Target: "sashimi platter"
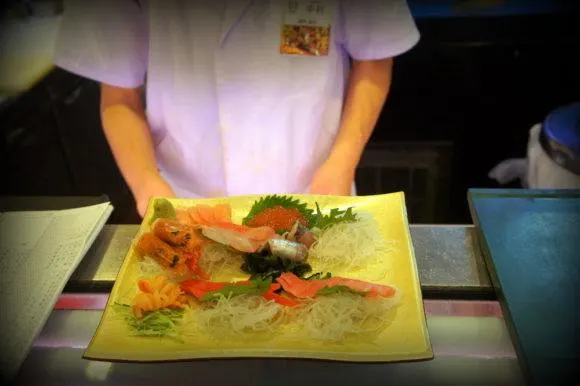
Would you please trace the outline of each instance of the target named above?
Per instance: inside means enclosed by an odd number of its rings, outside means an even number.
[[[154,198],[121,267],[98,328],[83,356],[89,360],[152,362],[216,358],[273,357],[318,359],[363,362],[380,362],[429,359],[433,356],[427,330],[417,271],[405,208],[404,194],[400,192],[385,195],[349,197],[290,195],[245,196],[203,199]]]

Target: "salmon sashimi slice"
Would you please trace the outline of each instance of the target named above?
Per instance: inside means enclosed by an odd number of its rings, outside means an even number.
[[[277,280],[285,291],[299,298],[314,298],[320,290],[327,287],[345,286],[353,290],[370,296],[393,297],[396,293],[396,289],[390,286],[371,283],[355,279],[337,277],[333,277],[328,279],[312,280],[304,280],[289,272],[284,272]]]
[[[198,225],[204,225],[209,226],[214,225],[220,223],[232,223],[232,210],[230,204],[218,204],[214,206],[203,204],[199,204],[187,210],[189,214],[194,223]]]
[[[217,223],[223,222],[227,223],[231,222],[232,212],[231,206],[228,204],[218,204],[214,206],[203,204],[199,204],[190,208],[180,208],[176,209],[176,220],[183,224],[192,226],[209,225],[213,225]]]
[[[230,205],[228,204],[218,204],[213,207],[213,212],[215,221],[218,222],[232,222],[232,209]]]
[[[194,222],[199,225],[210,225],[216,222],[216,217],[213,210],[211,206],[202,204],[199,204],[189,210],[190,215]]]

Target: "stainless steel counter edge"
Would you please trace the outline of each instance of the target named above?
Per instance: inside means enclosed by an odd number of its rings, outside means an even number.
[[[490,280],[477,242],[474,225],[411,225],[410,229],[422,287],[438,289],[472,289],[491,290]],[[78,268],[71,277],[69,284],[113,283],[115,279],[133,239],[139,227],[138,225],[106,225],[100,234]]]
[[[44,327],[22,367],[15,385],[60,385],[64,384],[85,385],[103,384],[112,385],[155,385],[161,383],[176,385],[202,384],[207,386],[233,384],[258,386],[263,385],[310,385],[314,386],[344,384],[373,385],[386,383],[396,385],[524,385],[522,375],[498,302],[425,300],[425,306],[430,339],[435,356],[433,360],[401,363],[377,364],[366,364],[290,359],[250,359],[199,361],[149,364],[97,362],[82,359],[82,355],[95,331],[102,315],[102,304],[93,310],[58,309],[53,312]],[[106,300],[107,294],[92,295],[101,298],[101,304]]]

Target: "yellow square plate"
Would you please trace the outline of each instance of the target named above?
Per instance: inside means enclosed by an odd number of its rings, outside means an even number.
[[[406,211],[404,193],[400,192],[385,195],[344,197],[292,195],[313,207],[317,201],[322,210],[338,207],[344,209],[353,205],[355,211],[364,211],[372,214],[386,240],[392,241],[393,247],[385,253],[383,263],[388,273],[379,283],[396,286],[402,293],[401,303],[390,325],[381,332],[372,342],[355,340],[339,343],[331,343],[308,340],[295,341],[279,336],[266,340],[242,340],[234,341],[214,338],[200,334],[187,338],[182,342],[164,338],[151,338],[130,336],[124,325],[118,323],[118,316],[114,315],[111,305],[120,300],[123,294],[136,290],[137,256],[134,252],[135,240],[129,250],[115,282],[98,328],[84,354],[84,358],[94,360],[142,362],[177,361],[213,358],[273,357],[315,359],[360,362],[382,362],[432,359],[433,355],[427,329],[417,269],[411,240]],[[240,223],[258,196],[239,196],[198,200],[192,199],[169,199],[175,207],[186,207],[201,203],[213,205],[220,203],[229,203],[232,208],[234,222]],[[144,220],[135,239],[150,229],[148,224],[153,212],[154,198],[150,203]],[[373,268],[357,272],[347,273],[349,277],[363,279],[371,277]],[[230,279],[235,280],[245,277],[241,275]]]

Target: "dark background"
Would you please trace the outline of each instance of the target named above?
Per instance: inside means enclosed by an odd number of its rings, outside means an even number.
[[[578,2],[536,1],[409,1],[422,36],[420,44],[396,60],[391,93],[357,175],[358,194],[373,194],[404,190],[407,198],[410,221],[428,223],[471,223],[465,193],[469,187],[497,187],[495,183],[487,178],[488,171],[502,159],[525,156],[528,131],[533,124],[540,122],[551,109],[580,100],[580,30],[577,10],[570,7]],[[117,170],[101,129],[99,114],[99,89],[96,83],[56,69],[27,92],[0,104],[0,120],[2,169],[0,195],[108,195],[116,208],[109,223],[139,223],[130,193]]]

